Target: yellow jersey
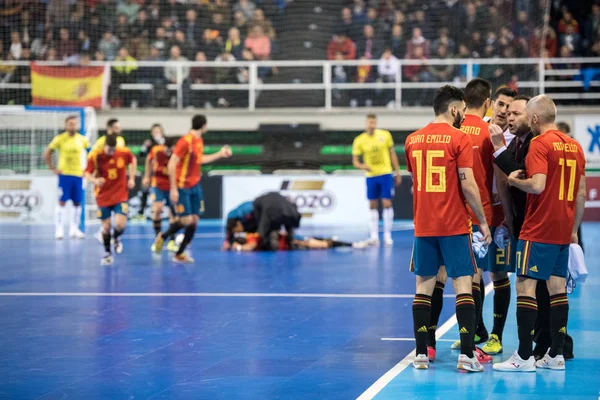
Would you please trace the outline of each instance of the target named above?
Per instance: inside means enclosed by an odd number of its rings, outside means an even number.
[[[372,136],[365,132],[355,138],[352,147],[352,156],[363,156],[363,163],[371,169],[367,172],[365,176],[370,177],[388,174],[393,172],[390,155],[390,148],[393,148],[394,144],[392,136],[388,130],[376,129]]]
[[[59,152],[58,161],[58,169],[62,175],[67,175],[81,177],[83,176],[84,165],[82,163],[82,159],[86,156],[86,152],[90,145],[88,140],[82,135],[78,133],[71,136],[68,132],[64,132],[56,136],[55,136],[49,145],[49,149]]]
[[[106,135],[99,137],[93,147],[93,150],[102,149],[104,145],[106,139]],[[117,135],[117,147],[125,147],[125,141],[123,137],[119,135],[118,137]]]

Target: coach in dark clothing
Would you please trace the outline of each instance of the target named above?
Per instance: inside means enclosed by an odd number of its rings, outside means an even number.
[[[507,147],[504,143],[504,135],[502,129],[497,126],[490,126],[491,139],[495,149],[494,158],[494,163],[507,175],[516,170],[525,170],[525,162],[531,141],[534,136],[528,124],[526,117],[526,105],[529,100],[528,96],[517,96],[509,107],[509,114],[508,119],[510,132],[515,136]],[[538,311],[534,338],[536,346],[533,352],[536,359],[542,358],[551,345],[550,324],[550,301],[546,281],[538,281],[536,289],[536,296],[538,304]],[[527,194],[515,187],[510,187],[510,195],[513,209],[511,230],[516,243],[525,219]],[[573,339],[567,334],[563,350],[565,359],[573,359]],[[510,224],[512,218],[506,218],[506,222]]]

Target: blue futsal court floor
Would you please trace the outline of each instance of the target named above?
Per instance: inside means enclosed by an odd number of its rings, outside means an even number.
[[[160,258],[153,258],[149,251],[152,238],[150,225],[130,225],[124,239],[125,250],[112,267],[100,267],[101,245],[90,237],[83,241],[54,241],[52,227],[0,225],[0,399],[444,399],[563,399],[600,399],[600,313],[597,308],[600,290],[600,224],[587,224],[583,228],[589,279],[570,296],[570,319],[568,328],[575,341],[575,359],[567,363],[567,372],[548,371],[526,374],[496,373],[488,366],[483,374],[458,373],[455,368],[457,354],[449,350],[450,342],[458,337],[454,323],[454,299],[450,287],[447,291],[439,329],[444,334],[438,344],[438,359],[429,371],[413,371],[408,357],[413,350],[411,304],[414,291],[414,278],[408,271],[413,232],[401,224],[394,233],[395,247],[361,250],[239,254],[219,252],[221,229],[211,224],[200,226],[192,250],[197,264],[189,266],[172,265],[166,253]],[[513,304],[505,332],[505,358],[516,348],[515,310]],[[492,296],[485,300],[484,319],[491,330]],[[339,235],[343,239],[362,239],[361,232],[318,232]]]

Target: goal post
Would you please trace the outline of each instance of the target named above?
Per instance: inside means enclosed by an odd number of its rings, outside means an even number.
[[[44,151],[55,136],[63,132],[66,116],[77,116],[81,134],[93,145],[99,136],[95,109],[91,107],[20,106],[0,106],[0,174],[5,181],[29,178],[28,185],[29,194],[25,195],[25,189],[15,189],[13,184],[4,185],[13,189],[0,188],[4,196],[13,196],[0,204],[2,218],[11,218],[47,223],[52,221],[51,217],[58,195],[56,181],[52,187],[47,184],[49,172],[43,157]],[[83,185],[85,201],[82,202],[82,217],[80,229],[84,231],[86,222],[96,219],[96,204],[88,184],[84,181]],[[12,199],[24,197],[31,199],[22,204]],[[87,153],[82,155],[82,167],[86,165]]]

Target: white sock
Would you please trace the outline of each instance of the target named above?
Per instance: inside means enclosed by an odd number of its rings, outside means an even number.
[[[373,239],[378,239],[379,237],[379,213],[377,209],[371,209],[370,212],[370,238]]]
[[[81,206],[72,206],[71,213],[71,228],[74,229],[79,229],[80,221],[81,223],[81,213],[82,211]]]
[[[64,206],[57,205],[55,215],[55,221],[56,229],[64,229],[63,223],[64,217]]]
[[[384,239],[391,238],[391,233],[394,216],[394,212],[393,208],[384,208],[382,213],[383,218],[384,234]]]

